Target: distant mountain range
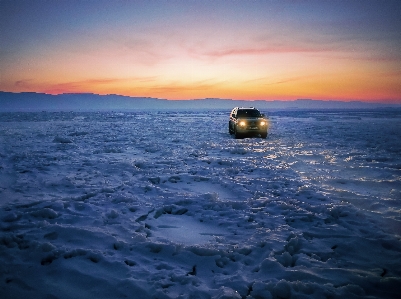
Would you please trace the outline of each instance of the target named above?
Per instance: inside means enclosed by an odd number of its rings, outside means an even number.
[[[328,101],[305,99],[301,99],[290,101],[278,101],[280,100],[269,101],[259,100],[251,101],[224,99],[215,99],[209,98],[205,99],[183,100],[170,100],[153,98],[133,97],[110,94],[111,95],[101,95],[89,93],[80,93],[52,95],[42,93],[24,92],[20,93],[4,92],[0,91],[0,112],[25,111],[117,111],[146,110],[164,110],[169,109],[173,110],[214,109],[230,110],[236,106],[251,107],[255,107],[264,110],[272,109],[276,110],[281,109],[346,109],[393,108],[401,108],[401,104],[392,104],[370,103],[358,101],[345,102],[339,101]]]

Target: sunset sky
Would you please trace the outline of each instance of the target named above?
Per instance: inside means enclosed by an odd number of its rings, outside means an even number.
[[[222,98],[238,99],[289,100],[304,98],[327,100],[357,100],[393,103],[401,103],[401,1],[335,1],[197,1],[193,0],[177,1],[47,0],[0,0],[0,90],[16,92],[30,91],[54,94],[86,92],[171,99]]]

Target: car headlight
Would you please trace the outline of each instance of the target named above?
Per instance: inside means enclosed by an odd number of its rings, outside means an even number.
[[[266,124],[266,122],[265,121],[261,121],[260,124],[260,126],[265,126]]]
[[[246,124],[246,122],[244,121],[240,121],[239,124],[241,126],[245,126]]]

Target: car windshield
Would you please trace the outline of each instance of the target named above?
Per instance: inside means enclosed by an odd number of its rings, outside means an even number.
[[[252,109],[242,109],[237,111],[237,117],[260,117],[260,112],[258,110]]]

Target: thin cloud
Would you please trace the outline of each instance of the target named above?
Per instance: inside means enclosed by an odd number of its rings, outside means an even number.
[[[238,48],[232,47],[218,50],[206,51],[197,54],[200,56],[211,58],[222,58],[232,56],[256,56],[274,54],[299,53],[312,53],[333,52],[333,49],[320,46],[321,47],[308,47],[285,45],[279,46],[258,47]]]
[[[14,83],[15,86],[21,88],[27,88],[31,87],[31,83],[29,82],[32,82],[32,79],[27,79],[25,80],[19,80]]]
[[[266,85],[271,85],[284,84],[288,83],[295,82],[307,79],[309,79],[316,76],[299,76],[297,77],[292,77],[276,81],[263,84]]]
[[[128,82],[151,82],[156,81],[157,77],[137,77],[133,78],[100,78],[88,79],[79,81],[65,82],[51,85],[43,90],[43,92],[53,94],[57,94],[73,92],[95,92],[98,87],[106,85],[112,85],[125,84]]]
[[[316,75],[305,75],[301,76],[296,76],[277,79],[273,80],[272,76],[268,77],[255,78],[255,79],[245,81],[244,83],[248,83],[252,84],[253,83],[257,83],[263,85],[275,85],[288,83],[306,80],[309,79],[318,78],[318,76]]]
[[[200,91],[211,90],[220,85],[222,83],[220,82],[208,83],[209,80],[206,80],[202,81],[194,82],[186,84],[184,83],[172,82],[168,84],[151,86],[149,89],[153,92],[158,93],[181,93],[191,91]]]

